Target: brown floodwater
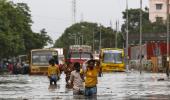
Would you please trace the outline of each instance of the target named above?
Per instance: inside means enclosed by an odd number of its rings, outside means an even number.
[[[170,98],[170,80],[167,79],[158,81],[159,78],[166,78],[165,74],[159,73],[142,73],[140,76],[139,72],[132,72],[128,73],[122,72],[117,72],[115,73],[104,73],[103,76],[98,78],[98,83],[97,96],[95,97],[91,97],[92,99],[111,100],[113,99],[118,100],[134,100],[138,99],[151,100],[158,100],[162,99],[165,100],[169,100]],[[71,89],[69,89],[65,88],[65,75],[63,74],[62,73],[61,78],[57,83],[57,86],[51,86],[50,87],[48,78],[45,76],[40,76],[32,75],[34,76],[26,75],[1,75],[0,78],[0,99],[13,100],[24,100],[22,99],[29,100],[35,99],[38,100],[45,99],[52,100],[59,100],[80,99],[87,99],[89,98],[82,96],[84,95],[78,96],[74,96]]]

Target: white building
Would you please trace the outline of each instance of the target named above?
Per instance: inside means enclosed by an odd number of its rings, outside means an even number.
[[[149,0],[149,20],[152,22],[154,22],[158,20],[162,20],[165,21],[167,17],[166,12],[167,14],[167,0]]]

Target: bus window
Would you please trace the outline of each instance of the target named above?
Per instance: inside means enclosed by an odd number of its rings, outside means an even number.
[[[52,57],[52,53],[51,52],[47,52],[46,50],[46,52],[44,51],[42,52],[33,52],[32,55],[32,64],[34,65],[38,65],[47,66],[48,64],[49,59],[53,58]]]
[[[39,74],[37,73],[46,74],[47,72],[48,67],[49,63],[49,60],[53,58],[54,59],[55,59],[57,63],[58,61],[58,51],[54,49],[35,49],[31,51],[30,60],[30,74]]]
[[[103,62],[108,63],[116,63],[114,64],[118,63],[122,63],[123,59],[122,58],[122,53],[104,53],[103,59],[104,57]]]

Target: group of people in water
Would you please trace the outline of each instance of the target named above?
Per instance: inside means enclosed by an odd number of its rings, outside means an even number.
[[[101,70],[99,61],[95,60],[89,60],[81,66],[82,65],[78,62],[74,63],[75,64],[70,64],[70,66],[66,66],[63,70],[66,76],[65,81],[66,79],[66,87],[68,88],[72,88],[73,90],[73,94],[75,95],[79,95],[92,96],[97,94],[97,90],[98,76],[101,76]],[[50,61],[49,59],[48,76],[50,83],[50,85],[54,84],[55,86],[60,77],[60,73],[61,73],[58,65],[56,65],[54,60],[52,58]]]

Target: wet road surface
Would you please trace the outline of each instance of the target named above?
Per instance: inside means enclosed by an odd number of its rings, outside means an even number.
[[[143,100],[170,100],[170,80],[159,81],[156,79],[162,78],[166,78],[165,74],[147,73],[142,73],[140,76],[139,72],[124,73],[126,72],[121,73],[117,72],[117,73],[106,73],[101,77],[99,77],[98,88],[98,92],[96,97],[93,97],[93,99],[104,100],[102,99],[109,100],[134,100],[138,99]],[[42,100],[40,99],[47,100],[59,100],[80,99],[87,99],[86,97],[82,96],[73,96],[72,94],[72,90],[70,89],[66,89],[65,86],[65,77],[62,73],[61,78],[58,82],[56,87],[54,86],[50,86],[49,83],[48,78],[45,76],[40,76],[18,75],[1,75],[0,78],[0,99],[12,100],[16,99],[17,100],[24,100],[22,99],[29,100]]]

